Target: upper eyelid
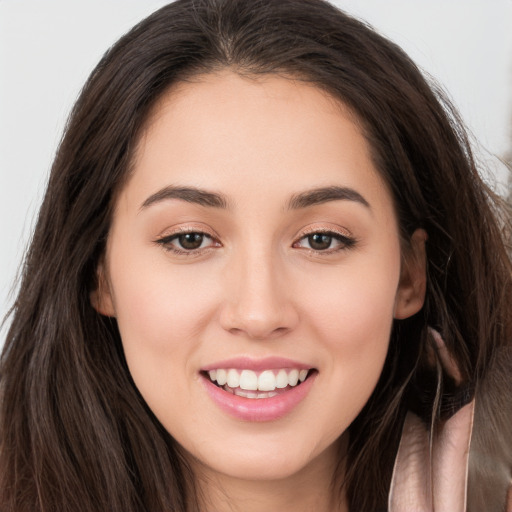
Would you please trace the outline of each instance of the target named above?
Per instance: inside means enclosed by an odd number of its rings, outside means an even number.
[[[161,234],[157,236],[157,241],[159,240],[168,239],[189,233],[197,233],[205,235],[215,240],[219,241],[219,236],[215,232],[204,227],[192,226],[179,226],[178,228],[169,230],[164,230]]]
[[[170,240],[183,234],[192,233],[198,233],[206,236],[217,242],[220,242],[220,238],[214,231],[202,226],[178,226],[177,228],[167,233],[159,235],[156,239],[157,243],[163,240]],[[338,236],[347,239],[353,239],[355,238],[349,230],[340,228],[338,229],[331,227],[314,226],[309,228],[304,229],[298,232],[293,239],[293,244],[294,244],[301,239],[316,233],[328,234]]]
[[[196,231],[182,231],[184,232],[179,232],[173,233],[159,237],[156,241],[159,242],[169,242],[180,237],[180,236],[188,234],[195,233],[202,235],[214,241],[217,241],[217,239],[208,233],[204,232]]]
[[[316,230],[309,233],[306,233],[296,238],[292,245],[294,245],[306,238],[310,236],[318,233],[319,234],[326,235],[337,240],[342,243],[346,243],[351,245],[356,243],[359,241],[351,235],[342,234],[338,232],[332,231],[320,231]],[[321,252],[327,252],[326,250]]]
[[[168,252],[173,253],[177,256],[188,256],[204,254],[204,252],[217,248],[222,245],[218,238],[203,230],[199,229],[181,229],[167,234],[158,236],[153,242],[154,244],[163,248]],[[174,242],[181,236],[188,233],[198,233],[203,235],[210,239],[211,244],[207,247],[192,249],[188,250],[184,248],[174,247]]]
[[[308,228],[301,231],[297,234],[295,240],[299,240],[304,237],[309,236],[316,233],[329,234],[337,235],[344,238],[355,238],[349,230],[332,228],[333,227],[314,227],[312,228]]]
[[[161,236],[154,240],[154,243],[162,248],[167,252],[172,253],[176,256],[189,256],[187,257],[199,256],[207,251],[214,249],[216,244],[220,244],[217,238],[204,231],[196,229],[183,229],[170,234]],[[188,250],[184,248],[174,247],[173,242],[181,236],[189,233],[197,233],[205,236],[210,239],[213,244],[207,247],[192,249]]]

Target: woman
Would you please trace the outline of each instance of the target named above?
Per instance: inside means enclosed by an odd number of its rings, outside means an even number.
[[[446,505],[445,473],[454,484],[457,506],[464,506],[466,468],[475,394],[479,437],[470,459],[469,506],[481,511],[490,488],[497,507],[504,508],[511,467],[506,438],[506,392],[511,336],[511,267],[502,231],[511,223],[478,175],[464,131],[447,103],[429,87],[412,62],[393,44],[321,0],[250,1],[179,0],[142,21],[107,53],[89,79],[73,111],[56,159],[26,264],[2,358],[0,446],[1,510],[166,511],[215,510],[411,510],[410,495],[417,510]],[[496,448],[500,469],[481,487],[487,440],[505,438]],[[426,452],[411,460],[408,446],[426,442]],[[497,424],[478,425],[481,410]],[[411,463],[422,469],[412,476]]]

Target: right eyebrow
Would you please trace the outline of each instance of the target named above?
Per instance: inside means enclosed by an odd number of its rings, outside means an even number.
[[[140,210],[142,210],[156,203],[167,200],[173,199],[177,199],[207,207],[226,209],[228,208],[228,200],[221,194],[193,187],[167,186],[148,197],[141,205]]]
[[[343,200],[353,201],[362,205],[371,210],[370,204],[368,202],[360,193],[353,189],[348,187],[331,186],[312,189],[292,196],[288,204],[288,209],[300,209],[332,201]]]

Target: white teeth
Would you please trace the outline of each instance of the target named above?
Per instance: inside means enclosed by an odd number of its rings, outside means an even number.
[[[288,386],[288,376],[285,370],[280,370],[277,375],[276,380],[276,387],[281,389],[284,388]]]
[[[239,387],[244,390],[251,390],[256,391],[258,388],[258,377],[254,371],[248,370],[243,370],[240,375],[239,383]]]
[[[290,386],[296,386],[298,382],[299,376],[299,371],[296,369],[292,369],[288,375],[288,382]]]
[[[268,370],[263,371],[258,378],[258,389],[261,391],[274,391],[276,387],[276,377],[273,372],[274,371]]]
[[[229,369],[227,373],[227,385],[232,388],[236,388],[239,387],[240,381],[240,375],[237,370],[233,369]]]
[[[215,369],[208,371],[208,375],[211,381],[216,383],[220,386],[231,390],[236,389],[235,394],[252,398],[257,398],[268,397],[269,394],[275,396],[271,393],[277,389],[282,389],[296,386],[299,382],[302,383],[308,376],[309,370],[303,369],[295,369],[265,370],[259,374],[251,370],[245,369],[241,371],[234,369]],[[245,393],[246,392],[255,392],[259,391],[264,393]],[[244,390],[244,393],[240,393],[239,390]]]
[[[247,398],[259,399],[264,398],[270,398],[277,395],[278,393],[274,391],[265,392],[253,391],[249,390],[249,391],[241,389],[242,388],[238,388],[231,391],[235,395]]]
[[[226,384],[227,380],[227,374],[226,370],[222,369],[218,369],[216,372],[216,379],[219,386],[222,386]]]

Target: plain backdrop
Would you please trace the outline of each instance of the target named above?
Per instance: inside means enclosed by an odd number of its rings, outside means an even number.
[[[67,115],[85,80],[106,49],[135,23],[168,1],[156,0],[0,0],[0,317],[4,316],[14,297],[14,280],[31,232],[55,151],[62,133]],[[511,142],[512,100],[512,0],[337,0],[335,4],[358,17],[362,18],[403,47],[422,69],[435,77],[449,93],[471,131],[480,142],[477,151],[491,169],[498,188],[507,181],[507,172],[491,155],[504,156]],[[5,325],[0,334],[0,347],[5,336]]]

